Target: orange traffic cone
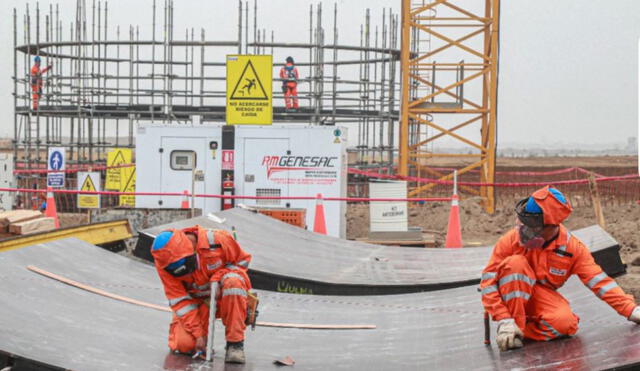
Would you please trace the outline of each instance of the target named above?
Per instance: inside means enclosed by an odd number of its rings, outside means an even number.
[[[313,230],[314,232],[326,235],[327,233],[325,218],[324,210],[322,200],[322,196],[319,192],[316,197],[316,204],[314,220],[314,225]]]
[[[54,196],[51,187],[47,187],[47,195],[45,215],[46,217],[50,217],[54,218],[55,227],[60,229],[59,219],[57,215],[57,211]]]
[[[461,248],[462,246],[461,227],[460,223],[459,206],[459,198],[455,193],[452,197],[452,201],[448,224],[448,229],[446,237],[445,246],[447,248]]]
[[[183,192],[183,198],[181,204],[181,209],[189,209],[188,192],[189,191],[185,190]]]

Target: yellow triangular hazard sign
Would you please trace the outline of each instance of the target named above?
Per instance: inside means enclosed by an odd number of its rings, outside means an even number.
[[[267,100],[269,99],[266,92],[254,67],[250,60],[248,60],[246,65],[238,81],[237,81],[233,91],[230,97],[230,100]]]
[[[90,191],[95,192],[96,190],[96,188],[91,178],[91,176],[87,175],[82,185],[81,190],[84,191]]]
[[[115,166],[124,164],[125,162],[124,156],[122,152],[122,151],[117,150],[112,162],[107,164],[107,166]]]

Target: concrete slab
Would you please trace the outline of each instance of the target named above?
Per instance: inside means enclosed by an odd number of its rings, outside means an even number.
[[[171,355],[165,345],[170,314],[113,300],[71,287],[29,271],[24,267],[32,265],[111,292],[156,304],[167,304],[154,268],[74,239],[67,239],[0,253],[0,316],[2,323],[0,334],[0,352],[11,357],[26,367],[38,362],[48,366],[40,369],[107,370],[258,370],[282,369],[271,362],[288,355],[296,361],[295,369],[313,370],[396,369],[419,370],[594,369],[629,368],[640,364],[640,328],[621,317],[576,280],[571,280],[562,290],[581,319],[578,335],[571,339],[528,344],[521,350],[500,353],[496,348],[483,345],[482,306],[475,286],[423,293],[381,296],[356,296],[350,297],[295,295],[261,291],[261,320],[278,322],[354,324],[369,323],[377,325],[376,330],[312,330],[261,328],[247,332],[246,347],[248,362],[245,366],[225,365],[222,360],[224,354],[222,326],[217,326],[214,364],[193,363],[188,357]]]
[[[209,228],[230,229],[235,226],[241,247],[253,255],[253,261],[250,266],[250,276],[256,288],[281,292],[329,295],[369,295],[392,294],[429,291],[477,284],[482,270],[488,261],[492,247],[485,247],[458,249],[391,247],[346,240],[318,234],[286,224],[272,218],[242,209],[236,208],[215,214],[227,220],[221,225],[204,216],[158,226],[141,231],[134,254],[151,262],[150,247],[156,234],[168,228],[183,228],[197,224]],[[596,225],[573,233],[589,246],[596,260],[609,275],[615,276],[625,272],[625,267],[620,260],[618,243],[605,231]]]

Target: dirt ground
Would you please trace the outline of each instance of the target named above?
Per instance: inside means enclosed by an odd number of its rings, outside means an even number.
[[[607,231],[620,243],[621,248],[620,252],[623,262],[627,264],[627,274],[617,279],[618,283],[628,292],[640,300],[640,203],[633,201],[624,203],[603,205]],[[460,215],[463,243],[468,248],[493,245],[501,235],[514,226],[515,218],[513,207],[498,207],[493,215],[487,214],[481,206],[479,198],[468,198],[460,201]],[[619,167],[627,168],[626,173],[637,172],[637,157],[594,157],[592,158],[555,158],[542,160],[534,158],[528,159],[503,158],[498,160],[498,169],[507,167],[511,170],[521,168],[523,172],[532,167],[541,167],[542,163],[553,168],[578,166],[586,168]],[[450,208],[450,204],[445,202],[433,202],[411,207],[409,213],[409,226],[420,226],[424,231],[435,234],[437,246],[443,246],[446,232]],[[347,213],[347,239],[353,239],[367,236],[369,228],[369,206],[362,204],[350,204]],[[570,229],[577,229],[597,224],[592,206],[581,206],[574,207],[574,211],[564,224]],[[444,163],[438,165],[443,166],[461,164]]]

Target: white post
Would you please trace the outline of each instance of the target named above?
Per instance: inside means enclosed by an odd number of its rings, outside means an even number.
[[[209,305],[210,306],[209,317],[209,322],[207,343],[206,352],[206,361],[211,361],[213,356],[214,336],[214,332],[216,317],[216,300],[218,288],[218,282],[211,282],[211,286],[210,289],[211,293],[211,297]]]
[[[453,183],[453,194],[456,195],[457,195],[457,170],[454,170]]]

